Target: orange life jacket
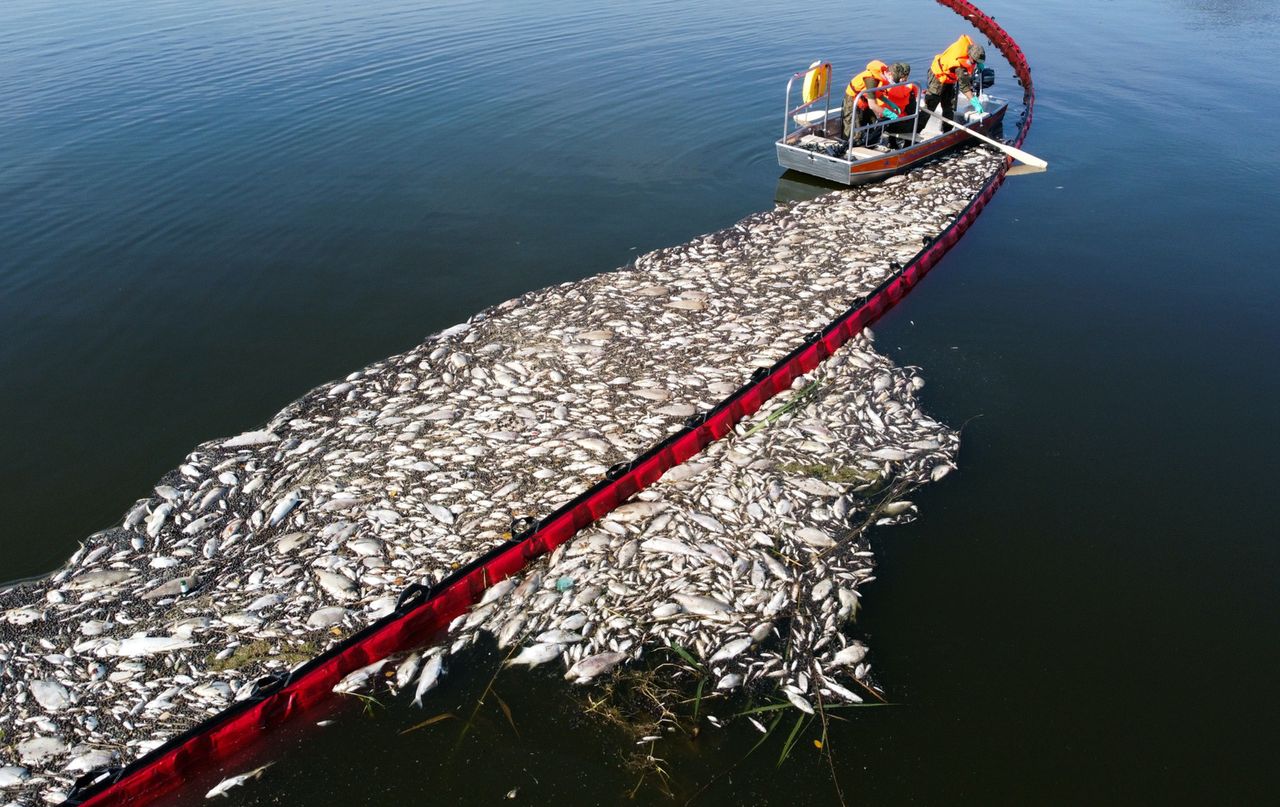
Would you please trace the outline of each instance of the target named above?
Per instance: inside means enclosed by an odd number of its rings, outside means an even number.
[[[940,83],[945,84],[957,83],[958,79],[956,71],[962,69],[970,73],[975,72],[976,64],[968,57],[968,49],[973,43],[969,35],[961,35],[957,40],[941,53],[936,55],[931,65],[931,71]]]
[[[886,89],[883,94],[882,104],[887,106],[891,104],[890,108],[900,115],[905,113],[916,94],[916,87],[910,83]]]
[[[847,87],[845,93],[847,97],[854,97],[868,88],[867,79],[874,79],[878,82],[883,82],[883,73],[888,72],[888,66],[883,62],[876,59],[867,64],[866,69],[852,78]],[[858,108],[867,108],[867,95],[858,100]],[[880,93],[873,93],[877,101],[880,101]]]

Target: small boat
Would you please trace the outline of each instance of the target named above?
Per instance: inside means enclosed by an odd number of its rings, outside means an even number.
[[[895,87],[913,85],[918,100],[915,112],[892,121],[879,121],[853,130],[850,140],[844,141],[842,129],[842,107],[831,107],[830,62],[816,62],[807,70],[795,74],[788,80],[783,135],[776,143],[778,161],[781,167],[845,185],[857,185],[878,181],[916,166],[970,140],[966,128],[997,139],[1009,102],[984,93],[995,79],[989,68],[981,76],[979,101],[983,108],[982,114],[966,109],[964,120],[956,119],[950,132],[942,133],[940,121],[921,109],[924,92],[913,81],[886,85],[858,94],[855,103],[865,95]],[[908,124],[900,135],[885,133],[885,127],[900,122]],[[797,81],[801,82],[801,104],[792,107],[793,90]]]

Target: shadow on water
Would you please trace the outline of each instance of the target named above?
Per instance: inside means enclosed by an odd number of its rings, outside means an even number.
[[[776,188],[774,202],[779,205],[788,204],[811,200],[835,191],[846,190],[848,186],[791,170],[787,170],[779,177]]]

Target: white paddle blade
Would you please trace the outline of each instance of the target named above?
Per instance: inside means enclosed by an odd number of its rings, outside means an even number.
[[[1042,167],[1025,164],[1020,164],[1010,167],[1006,174],[1008,176],[1018,176],[1045,172],[1047,169]]]

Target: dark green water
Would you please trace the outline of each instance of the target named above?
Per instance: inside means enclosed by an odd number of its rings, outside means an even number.
[[[772,156],[787,74],[823,56],[843,71],[871,57],[910,60],[920,76],[929,57],[966,28],[961,19],[925,0],[900,4],[669,2],[336,3],[10,2],[0,32],[0,449],[0,579],[41,573],[63,560],[81,537],[112,522],[199,441],[253,427],[305,391],[522,291],[603,271],[771,206],[779,173]],[[928,410],[964,430],[960,472],[921,494],[922,520],[877,536],[881,566],[860,620],[893,708],[860,711],[831,730],[841,784],[848,803],[1269,803],[1280,654],[1280,550],[1276,543],[1278,279],[1273,257],[1280,111],[1266,94],[1280,37],[1277,7],[1267,0],[1121,0],[1105,3],[985,1],[1030,57],[1039,97],[1028,149],[1050,160],[1049,173],[1011,179],[960,245],[878,328],[881,350],[924,369]],[[455,667],[432,711],[395,707],[371,721],[348,709],[330,729],[275,736],[257,752],[278,762],[238,803],[493,803],[518,785],[518,803],[614,804],[637,784],[621,758],[635,747],[591,718],[553,671],[501,675],[496,687],[517,720],[518,737],[490,702],[465,740],[451,721],[400,737],[397,731],[446,708],[469,710],[494,669],[483,653]],[[778,770],[776,740],[739,765],[756,734],[743,725],[657,745],[683,804],[835,804],[830,771],[808,741]],[[667,803],[648,783],[636,801]],[[199,803],[217,772],[181,802]]]

